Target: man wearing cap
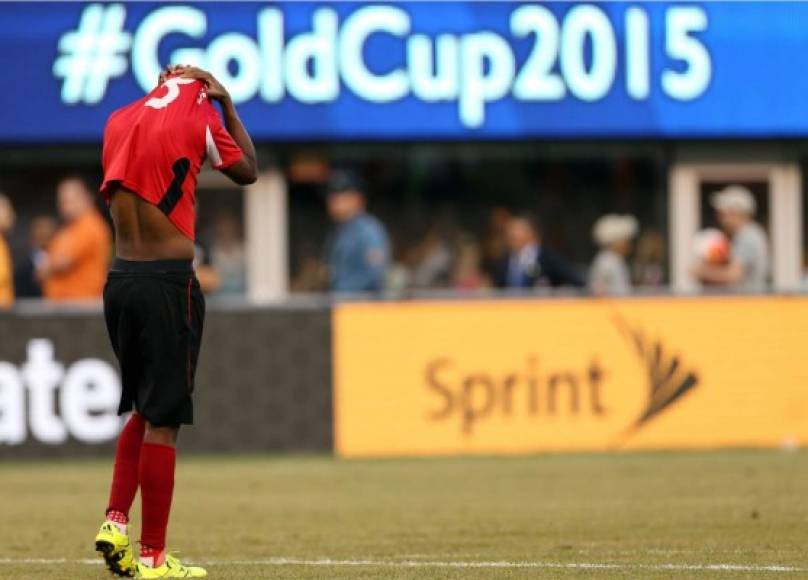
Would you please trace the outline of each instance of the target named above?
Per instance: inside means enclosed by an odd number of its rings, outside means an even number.
[[[711,199],[711,204],[716,211],[718,223],[732,240],[731,257],[727,264],[697,264],[693,270],[695,277],[703,283],[731,288],[747,292],[762,292],[766,290],[769,271],[769,257],[768,242],[763,228],[754,221],[756,202],[751,192],[744,186],[732,185],[714,194]]]
[[[632,241],[638,230],[638,221],[633,215],[627,215],[607,214],[598,219],[595,223],[592,231],[594,240],[601,249],[595,258],[590,269],[589,284],[592,291],[599,295],[626,295],[631,293],[632,286],[630,272],[626,259],[632,249]]]
[[[348,293],[377,292],[383,289],[385,276],[388,268],[390,256],[389,239],[385,228],[377,218],[366,212],[365,188],[363,183],[354,173],[339,171],[332,175],[328,185],[328,212],[337,225],[326,246],[326,260],[329,272],[330,288],[333,292]]]

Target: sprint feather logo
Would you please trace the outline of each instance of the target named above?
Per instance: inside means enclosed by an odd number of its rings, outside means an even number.
[[[623,443],[652,420],[668,409],[699,384],[699,377],[685,365],[680,355],[672,351],[659,340],[648,336],[642,330],[631,328],[622,318],[616,317],[615,322],[619,329],[635,350],[648,374],[648,399],[644,409],[635,421],[625,431],[619,444]]]

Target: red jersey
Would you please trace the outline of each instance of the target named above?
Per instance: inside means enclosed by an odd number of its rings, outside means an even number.
[[[161,209],[184,235],[194,241],[195,237],[197,175],[206,156],[215,169],[227,168],[241,159],[242,151],[223,126],[219,113],[207,97],[204,84],[197,80],[172,77],[140,99],[111,113],[105,128],[102,158],[104,177],[101,191],[108,203],[114,185],[119,184]]]

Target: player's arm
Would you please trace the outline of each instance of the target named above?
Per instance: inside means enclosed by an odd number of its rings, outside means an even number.
[[[220,170],[237,184],[242,185],[254,183],[257,179],[257,159],[254,145],[239,116],[229,94],[222,84],[208,72],[196,67],[189,67],[184,69],[182,76],[186,78],[191,78],[202,81],[206,85],[208,98],[218,101],[222,108],[224,123],[225,128],[242,152],[242,157],[234,163]]]
[[[243,158],[229,167],[222,170],[230,179],[241,185],[254,183],[257,179],[257,160],[254,145],[247,131],[239,117],[235,107],[228,95],[227,101],[221,101],[224,115],[224,123],[227,130],[243,152]]]

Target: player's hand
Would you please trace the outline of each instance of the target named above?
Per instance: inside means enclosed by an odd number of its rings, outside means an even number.
[[[158,80],[158,86],[162,85],[169,76],[179,73],[190,67],[187,65],[168,65],[165,69],[160,72]]]
[[[223,85],[210,73],[197,67],[186,67],[182,74],[182,78],[191,78],[203,82],[206,86],[207,94],[209,98],[224,103],[230,100],[230,95]]]

